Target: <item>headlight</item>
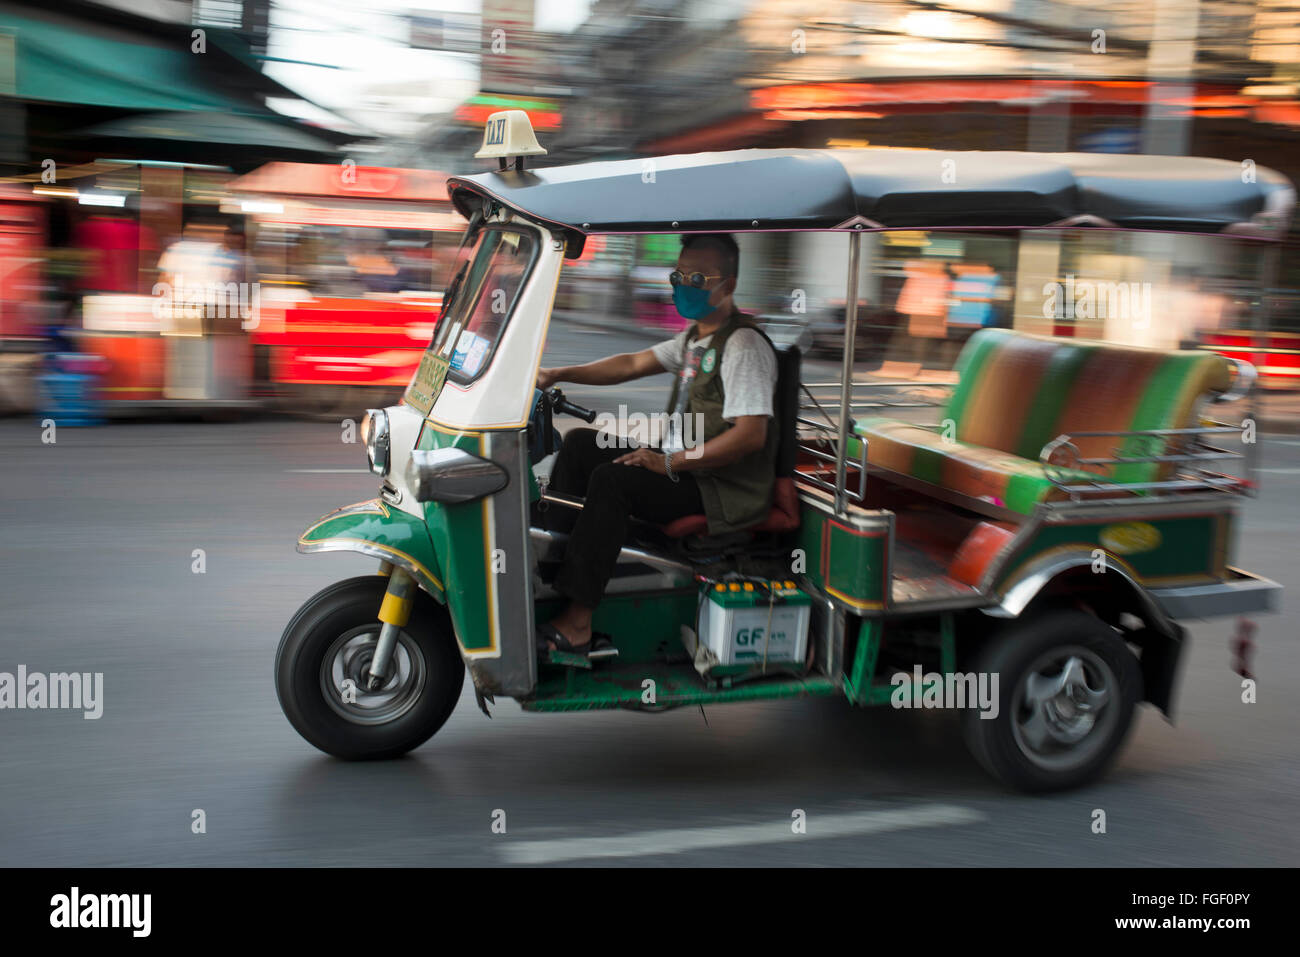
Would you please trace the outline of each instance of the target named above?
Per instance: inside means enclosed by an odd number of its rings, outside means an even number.
[[[386,476],[390,462],[390,434],[388,416],[384,409],[369,409],[363,419],[361,427],[361,435],[365,448],[370,470],[377,475]]]
[[[475,501],[504,489],[508,483],[508,475],[500,465],[455,448],[444,448],[435,450],[414,450],[407,463],[405,475],[407,485],[418,502],[434,501],[446,504],[457,504]]]

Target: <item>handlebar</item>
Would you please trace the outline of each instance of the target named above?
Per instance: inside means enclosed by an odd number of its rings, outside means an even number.
[[[545,392],[553,412],[571,415],[584,420],[588,423],[593,423],[597,415],[595,411],[577,405],[566,399],[562,391],[557,387],[553,387]]]

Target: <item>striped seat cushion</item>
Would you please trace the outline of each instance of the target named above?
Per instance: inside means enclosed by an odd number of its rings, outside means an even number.
[[[1229,364],[1219,355],[1189,351],[1162,351],[1083,340],[1036,336],[989,328],[972,335],[957,361],[959,380],[942,417],[951,421],[955,441],[947,441],[932,431],[891,419],[871,418],[857,422],[856,433],[867,438],[869,463],[1024,513],[1054,492],[1037,458],[1045,444],[1060,435],[1089,431],[1133,431],[1187,427],[1194,422],[1198,404],[1208,393],[1228,388]],[[1166,477],[1174,467],[1171,463],[1127,463],[1110,466],[1089,466],[1066,473],[1080,480],[1101,475],[1116,483],[1146,482]],[[1103,436],[1073,439],[1081,458],[1149,454],[1141,439]]]
[[[1038,462],[998,450],[945,439],[933,430],[887,418],[869,418],[858,421],[857,434],[868,438],[868,460],[870,464],[1027,515],[1037,503],[1051,498],[1054,488]],[[1060,469],[1066,479],[1083,481],[1097,478],[1095,474],[1073,469]],[[851,448],[850,455],[860,455],[860,450]]]

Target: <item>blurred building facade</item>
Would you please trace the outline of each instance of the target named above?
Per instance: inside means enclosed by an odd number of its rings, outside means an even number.
[[[516,105],[533,115],[550,164],[755,147],[838,147],[1066,151],[1199,155],[1270,166],[1300,183],[1300,31],[1288,0],[1165,0],[1098,4],[1087,0],[972,0],[951,4],[841,0],[596,0],[584,22],[569,34],[547,34],[531,29],[530,0],[488,0],[475,34],[482,66],[481,94],[406,144],[405,163],[472,172],[487,112]],[[1198,269],[1214,294],[1234,301],[1230,275],[1254,264],[1230,262],[1195,240],[1133,239],[1114,246],[1056,236],[951,239],[898,235],[868,237],[861,287],[864,301],[883,329],[903,323],[928,335],[946,337],[944,322],[935,326],[916,289],[968,289],[997,276],[996,322],[1064,334],[1115,334],[1115,329],[1065,327],[1044,320],[1038,288],[1072,269],[1124,281],[1148,280],[1174,290]],[[830,315],[841,309],[846,252],[837,236],[742,235],[744,304],[758,311],[784,311],[795,301]],[[644,320],[673,250],[657,240],[607,237],[601,255],[625,261],[622,308]],[[593,298],[561,295],[575,310],[621,308],[609,296],[611,272],[591,264]],[[1292,246],[1273,285],[1297,285],[1300,260]],[[1177,345],[1185,331],[1174,322],[1152,344]],[[931,277],[931,267],[945,264],[946,274]]]

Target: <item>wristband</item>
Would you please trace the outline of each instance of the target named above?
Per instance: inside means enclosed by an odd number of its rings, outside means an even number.
[[[671,463],[672,452],[664,452],[665,474],[674,482],[679,482],[680,478],[674,474]]]

